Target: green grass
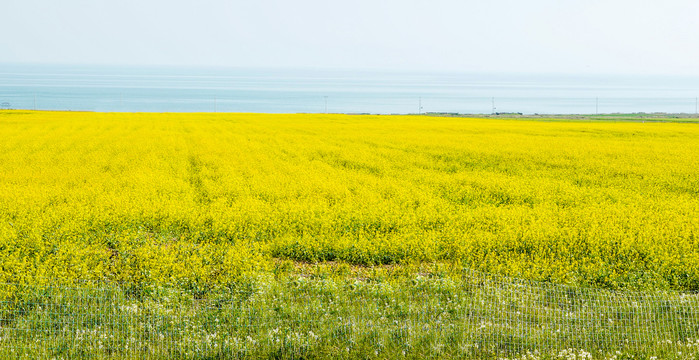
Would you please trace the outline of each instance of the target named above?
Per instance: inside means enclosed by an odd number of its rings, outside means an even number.
[[[80,282],[69,285],[0,285],[7,297],[0,303],[0,358],[193,359],[264,358],[442,358],[489,359],[520,356],[529,352],[538,354],[535,358],[567,359],[571,352],[603,358],[619,353],[636,358],[685,358],[699,354],[699,296],[651,292],[620,292],[528,282],[468,271],[459,276],[438,272],[399,276],[375,269],[360,277],[333,271],[327,267],[312,267],[310,271],[282,270],[273,275],[244,279],[234,286],[209,290],[204,294],[167,287],[134,286],[130,284]]]

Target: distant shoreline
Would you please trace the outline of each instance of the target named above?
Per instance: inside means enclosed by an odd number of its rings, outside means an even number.
[[[333,115],[356,116],[389,116],[406,117],[410,116],[464,118],[479,119],[522,120],[547,121],[564,121],[568,120],[575,121],[642,122],[687,123],[699,123],[699,115],[684,113],[621,113],[599,114],[519,114],[515,113],[489,114],[473,114],[430,112],[420,114],[412,113],[399,114],[357,113],[276,113],[254,112],[113,112],[82,110],[43,110],[21,109],[0,109],[0,114],[5,113],[47,112],[52,113],[92,113],[115,114],[178,114],[182,115],[191,114],[208,114],[212,115],[243,114],[292,115],[310,115],[314,116]]]

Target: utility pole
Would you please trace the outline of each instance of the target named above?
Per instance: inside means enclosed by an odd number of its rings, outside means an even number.
[[[328,96],[324,96],[325,107],[325,111],[323,111],[327,114],[328,113],[327,104]]]
[[[494,115],[495,115],[496,111],[495,100],[494,102],[494,97],[491,98],[492,110],[491,114]]]

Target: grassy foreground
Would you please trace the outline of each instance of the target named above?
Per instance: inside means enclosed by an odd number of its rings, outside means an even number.
[[[320,268],[302,275],[259,276],[240,281],[235,288],[209,291],[203,298],[172,287],[156,287],[144,292],[125,284],[80,282],[68,286],[0,284],[1,288],[18,295],[0,302],[0,358],[197,359],[263,358],[415,359],[438,358],[482,359],[647,359],[653,357],[664,359],[699,359],[699,295],[653,292],[616,292],[514,280],[476,272],[457,278],[435,274],[407,279],[386,278],[376,274],[364,279],[335,276]]]
[[[1,111],[0,124],[0,357],[19,357],[178,358],[281,357],[465,357],[526,356],[526,351],[542,350],[534,358],[640,357],[694,358],[699,329],[696,299],[676,292],[699,291],[699,123],[547,121],[409,116],[226,114],[125,114]],[[473,278],[473,270],[541,282],[534,285]],[[641,291],[626,295],[597,289]],[[568,284],[550,291],[549,283]]]

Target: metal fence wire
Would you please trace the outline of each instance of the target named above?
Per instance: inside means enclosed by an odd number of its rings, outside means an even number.
[[[354,354],[476,358],[510,357],[531,352],[555,354],[568,349],[581,349],[593,355],[648,349],[676,352],[699,345],[699,295],[665,292],[622,292],[539,283],[471,272],[461,279],[418,277],[408,282],[382,282],[359,279],[328,279],[301,277],[282,280],[263,277],[239,286],[206,294],[198,294],[172,287],[142,289],[129,284],[102,282],[79,282],[68,285],[0,283],[0,358],[301,358],[316,355],[350,357]]]

